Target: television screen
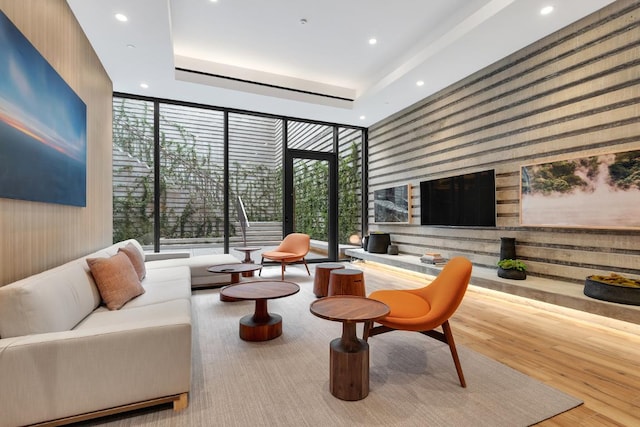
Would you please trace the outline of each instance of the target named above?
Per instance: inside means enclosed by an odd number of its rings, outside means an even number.
[[[496,226],[496,209],[495,176],[494,170],[480,172],[420,182],[421,225],[478,226]]]

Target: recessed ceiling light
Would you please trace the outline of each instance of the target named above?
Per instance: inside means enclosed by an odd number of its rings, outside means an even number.
[[[308,20],[305,18],[301,18],[299,22],[300,22],[300,24],[304,25],[308,23]]]
[[[422,86],[424,85],[424,81],[420,80],[416,82],[417,87],[418,86]]]
[[[540,10],[540,14],[543,15],[547,15],[551,13],[554,9],[554,7],[552,6],[545,6]]]
[[[133,44],[127,44],[126,47],[132,49],[136,48],[137,47]]]
[[[140,84],[140,87],[144,89],[146,89],[150,86],[148,84],[143,82],[143,83]]]
[[[219,1],[217,0],[209,0],[213,3],[217,3]]]
[[[360,120],[362,120],[366,119],[366,116],[362,115],[360,116]]]
[[[369,42],[370,45],[374,45],[377,44],[377,39],[375,38],[370,38],[368,42]]]
[[[129,20],[128,19],[126,15],[120,13],[116,13],[118,14],[115,14],[115,18],[119,21],[121,22],[125,22]]]

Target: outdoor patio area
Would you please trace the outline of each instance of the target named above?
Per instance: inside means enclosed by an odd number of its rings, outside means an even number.
[[[175,252],[188,253],[192,256],[224,253],[224,249],[221,243],[199,243],[195,242],[191,243],[187,242],[164,244],[161,239],[160,252]],[[258,250],[250,252],[251,259],[256,263],[260,263],[261,259],[261,253],[273,250],[277,247],[278,242],[268,241],[270,242],[248,241],[246,247],[259,248]],[[327,242],[316,240],[311,240],[311,249],[306,258],[309,263],[315,260],[327,259]],[[240,260],[244,260],[245,252],[236,250],[233,248],[244,247],[242,242],[237,243],[235,242],[229,247],[229,254],[235,256]],[[339,259],[348,260],[349,256],[345,255],[345,250],[350,249],[357,249],[361,246],[351,245],[339,245]],[[143,245],[145,252],[153,252],[153,245]]]

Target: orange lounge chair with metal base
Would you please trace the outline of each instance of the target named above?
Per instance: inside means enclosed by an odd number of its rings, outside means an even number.
[[[459,379],[462,387],[467,387],[449,323],[449,319],[454,313],[460,304],[466,291],[471,276],[472,266],[470,261],[463,257],[457,257],[450,260],[444,267],[438,276],[427,286],[422,288],[409,290],[383,290],[375,291],[368,297],[382,302],[389,306],[391,312],[386,316],[375,321],[382,326],[372,327],[372,322],[365,323],[364,337],[365,341],[371,336],[395,330],[416,331],[445,343],[449,346]],[[443,332],[433,330],[441,326]]]
[[[291,233],[285,237],[279,246],[272,251],[267,251],[261,254],[261,267],[259,273],[260,277],[265,258],[266,259],[281,263],[281,275],[283,281],[286,264],[301,261],[303,262],[310,277],[310,272],[307,264],[305,258],[310,249],[310,236],[302,233]]]

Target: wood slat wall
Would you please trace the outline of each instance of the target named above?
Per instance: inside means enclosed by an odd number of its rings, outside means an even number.
[[[100,62],[65,0],[35,0],[0,0],[0,8],[87,105],[87,207],[83,208],[0,198],[0,286],[68,261],[111,243],[112,227],[111,186],[111,152],[112,84]]]
[[[499,258],[500,237],[516,237],[517,256],[527,263],[530,274],[581,283],[588,274],[615,272],[640,276],[640,230],[614,230],[581,228],[524,227],[520,225],[520,166],[622,151],[640,150],[640,1],[621,0],[519,51],[369,128],[369,211],[370,231],[388,231],[402,253],[418,255],[433,249],[448,257],[459,255],[467,256],[477,265],[494,266]],[[493,228],[473,227],[437,227],[420,225],[420,181],[474,172],[489,169],[496,170],[497,227]],[[373,190],[407,183],[412,185],[412,223],[403,225],[373,224]]]

